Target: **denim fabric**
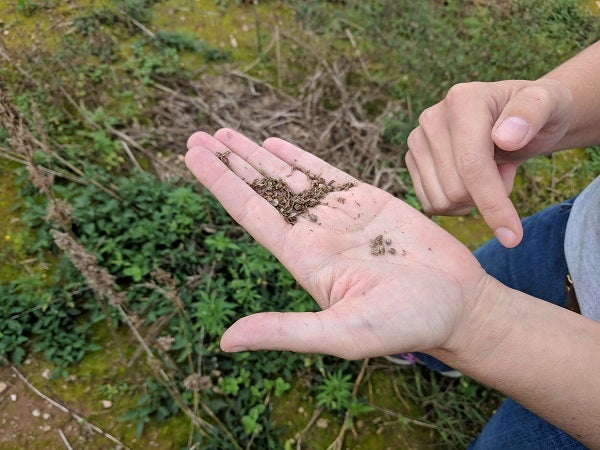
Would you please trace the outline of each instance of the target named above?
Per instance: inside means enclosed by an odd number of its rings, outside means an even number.
[[[564,281],[568,271],[564,253],[564,240],[567,221],[575,197],[560,204],[547,208],[540,212],[523,220],[524,240],[514,249],[506,249],[494,238],[473,253],[488,274],[510,287],[560,306],[566,307],[566,294]],[[475,450],[483,450],[500,449],[504,450],[557,449],[585,449],[582,445],[565,433],[545,421],[508,398],[496,412],[487,424],[482,432],[469,448]],[[418,358],[432,370],[438,371],[451,370],[448,366],[425,354],[417,354]]]
[[[488,422],[479,436],[468,446],[468,450],[561,450],[565,449],[576,450],[586,449],[587,448],[564,432],[550,424],[512,400],[507,398]]]

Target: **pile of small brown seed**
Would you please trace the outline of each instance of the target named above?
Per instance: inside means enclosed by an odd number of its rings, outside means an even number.
[[[287,183],[282,180],[269,177],[261,178],[253,181],[250,185],[254,190],[278,210],[288,223],[295,224],[297,220],[298,216],[308,212],[308,208],[314,207],[320,204],[320,201],[330,192],[350,189],[354,185],[351,183],[346,183],[340,186],[334,186],[334,180],[327,182],[322,178],[315,175],[307,171],[294,167],[295,170],[300,170],[308,176],[311,182],[311,187],[299,193],[294,193]],[[316,223],[318,219],[315,214],[307,213],[309,219]]]
[[[217,152],[216,155],[229,169],[230,167],[229,161],[228,157],[231,152],[230,151],[226,151],[224,152]]]
[[[249,183],[250,187],[275,207],[288,223],[295,224],[299,215],[306,213],[311,222],[317,222],[318,219],[316,215],[308,212],[308,208],[317,206],[324,197],[330,192],[347,190],[355,185],[351,182],[347,182],[339,186],[334,186],[334,180],[326,182],[323,178],[311,173],[310,171],[297,166],[292,166],[292,170],[297,170],[305,174],[310,180],[311,184],[310,188],[299,193],[294,193],[287,183],[280,179],[269,177],[260,178]],[[216,153],[216,155],[226,166],[230,168],[229,159],[230,151]],[[340,203],[344,203],[345,199],[341,197],[336,198]]]
[[[396,249],[389,246],[392,244],[392,240],[389,238],[383,239],[383,235],[378,235],[373,239],[369,240],[369,245],[371,248],[371,254],[375,256],[382,255],[386,253],[386,245],[387,247],[387,252],[391,254],[396,254]]]

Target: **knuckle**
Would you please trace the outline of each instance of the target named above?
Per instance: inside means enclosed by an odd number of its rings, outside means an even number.
[[[470,196],[464,187],[464,186],[452,183],[444,187],[444,191],[447,198],[450,204],[455,205],[459,205],[457,204],[464,205],[470,198]]]
[[[421,202],[422,206],[424,212],[428,214],[443,214],[446,210],[446,208],[441,204],[437,201],[433,201],[428,203]]]
[[[426,213],[433,214],[444,213],[451,209],[451,205],[447,198],[438,196],[434,197],[428,199],[428,202],[422,204],[423,208]]]
[[[419,124],[423,127],[428,125],[435,118],[436,114],[436,109],[435,105],[424,109],[419,116]]]
[[[502,209],[501,205],[497,202],[489,202],[485,201],[487,202],[482,202],[478,205],[478,209],[481,215],[487,219],[485,220],[489,222],[490,220],[497,217],[502,213]]]
[[[465,101],[479,95],[481,90],[482,82],[470,82],[468,83],[459,83],[452,86],[448,91],[444,100],[450,109],[459,109],[464,107]]]
[[[407,145],[409,149],[413,150],[413,148],[417,146],[417,131],[416,129],[411,131],[407,138]]]
[[[437,120],[439,113],[439,109],[438,105],[434,105],[429,107],[422,111],[420,115],[418,120],[419,124],[422,128],[427,129],[433,125]]]
[[[407,145],[409,149],[413,156],[418,155],[422,153],[426,147],[425,141],[423,138],[422,130],[418,128],[410,133],[407,139]]]
[[[475,152],[465,152],[457,156],[456,164],[457,170],[461,178],[468,180],[479,178],[482,174],[485,168],[485,160],[481,156],[481,155]]]

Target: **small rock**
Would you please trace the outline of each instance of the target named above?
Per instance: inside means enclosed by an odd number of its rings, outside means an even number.
[[[319,428],[324,429],[328,428],[328,420],[323,418],[321,418],[317,420],[316,425]]]
[[[51,376],[51,373],[50,369],[47,368],[43,370],[41,375],[43,379],[49,380]]]
[[[8,386],[8,384],[4,382],[0,382],[0,394],[1,394],[5,391],[7,390]]]
[[[104,409],[108,409],[112,407],[112,402],[109,400],[103,400],[102,399],[101,404]]]
[[[49,425],[45,425],[39,428],[44,432],[47,432],[51,430],[53,428]]]
[[[50,414],[48,413],[44,413],[43,412],[42,417],[45,420],[49,420],[50,418]]]
[[[17,400],[17,395],[15,394],[11,394],[9,397],[11,401],[16,402]]]
[[[32,415],[35,417],[39,417],[41,415],[41,411],[39,409],[35,409],[32,411]]]

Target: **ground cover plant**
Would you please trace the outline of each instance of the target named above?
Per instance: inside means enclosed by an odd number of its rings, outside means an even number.
[[[85,398],[114,402],[107,414],[84,414],[87,421],[105,433],[65,435],[86,449],[118,445],[134,448],[154,442],[164,448],[461,448],[476,435],[502,397],[470,379],[448,380],[418,368],[401,371],[382,360],[346,361],[326,356],[271,352],[223,354],[217,346],[224,329],[240,316],[264,310],[311,310],[314,303],[276,259],[250,239],[188,174],[181,159],[190,132],[234,126],[258,141],[273,134],[292,141],[333,164],[416,205],[402,161],[406,138],[422,109],[440,99],[451,85],[461,81],[536,77],[600,36],[594,5],[582,1],[436,2],[380,1],[220,2],[124,0],[71,2],[7,2],[0,6],[0,151],[2,162],[0,312],[0,358],[76,410],[93,411]],[[574,193],[600,171],[597,149],[577,149],[564,155],[535,159],[522,168],[513,198],[523,215]],[[452,230],[470,245],[481,222],[472,216]],[[27,367],[51,366],[50,380],[27,371]],[[514,41],[525,29],[528,37]]]

